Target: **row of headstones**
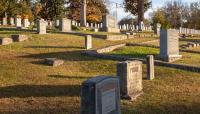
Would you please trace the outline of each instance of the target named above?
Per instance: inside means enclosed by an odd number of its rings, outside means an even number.
[[[16,18],[12,18],[13,17],[9,18],[9,23],[8,23],[8,18],[7,18],[6,17],[2,19],[2,25],[16,25],[17,27],[22,27],[22,25],[23,25],[23,27],[24,27],[26,28],[29,27],[31,24],[28,19],[23,19],[23,20],[20,18],[17,17]],[[23,23],[23,24],[22,24]]]
[[[117,65],[117,77],[107,76],[98,76],[90,79],[82,83],[81,92],[81,114],[121,114],[120,103],[120,97],[123,99],[130,100],[134,100],[143,93],[143,89],[142,80],[143,79],[142,74],[142,62],[138,61],[126,61],[124,62],[119,62]],[[147,79],[151,80],[154,79],[154,59],[152,55],[151,56],[147,56]]]
[[[195,48],[200,46],[200,43],[194,42],[188,42],[188,43],[180,46],[181,48],[186,49],[191,48]]]
[[[99,29],[103,27],[103,24],[101,22],[100,24],[94,23],[86,23],[86,27],[91,28],[99,28]],[[77,26],[79,26],[80,28],[80,23],[72,20],[72,25]]]
[[[119,28],[122,30],[138,30],[139,28],[139,26],[137,25],[133,25],[125,24],[123,25],[119,25]],[[142,30],[147,31],[152,31],[152,27],[150,26],[144,26],[143,25]]]
[[[200,30],[193,29],[183,28],[180,27],[179,29],[179,33],[182,34],[200,34]]]

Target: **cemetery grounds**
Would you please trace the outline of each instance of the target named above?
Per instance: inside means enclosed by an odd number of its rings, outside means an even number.
[[[100,59],[83,55],[80,53],[85,50],[84,48],[84,37],[66,34],[51,33],[44,35],[38,35],[33,32],[11,31],[0,31],[0,37],[9,37],[13,34],[26,34],[29,36],[29,40],[4,46],[0,46],[0,113],[8,113],[21,114],[26,113],[41,114],[45,113],[68,114],[80,114],[80,91],[81,83],[89,78],[101,75],[112,75],[116,76],[116,65],[118,61]],[[144,94],[136,100],[132,102],[131,101],[121,100],[121,104],[122,114],[196,114],[200,114],[200,74],[198,73],[164,67],[155,66],[155,79],[151,81],[146,80],[146,65],[143,65],[143,88]],[[147,54],[158,54],[160,49],[138,46],[134,47],[124,47],[109,53],[110,54],[142,58],[145,58]],[[118,41],[109,41],[93,38],[93,48],[95,49],[121,43],[139,43],[157,39],[159,38],[136,38],[128,40]],[[176,61],[176,63],[183,64],[187,64],[196,66],[200,66],[200,54],[181,52],[182,55],[184,55],[183,59]],[[42,64],[43,58],[58,58],[64,60],[64,64],[58,67],[53,67]],[[199,51],[199,48],[189,49]],[[200,37],[195,39],[200,42]],[[151,45],[158,45],[158,43],[154,43]]]

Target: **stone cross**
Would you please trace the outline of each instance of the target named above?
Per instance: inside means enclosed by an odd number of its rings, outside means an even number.
[[[129,100],[134,100],[143,93],[142,90],[143,89],[142,82],[142,62],[138,61],[126,61],[124,62],[119,62],[117,65],[117,75],[120,80],[120,86],[121,98]]]
[[[154,69],[154,56],[152,55],[148,55],[146,59],[147,59],[146,63],[147,61],[146,65],[147,63],[147,80],[153,80],[155,76]]]
[[[93,78],[92,78],[82,83],[81,92],[81,114],[121,114],[120,105],[120,95],[119,82],[118,78],[109,76],[98,76]]]

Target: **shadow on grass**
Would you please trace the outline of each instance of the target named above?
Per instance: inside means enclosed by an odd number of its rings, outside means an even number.
[[[87,61],[96,60],[97,58],[88,57],[84,55],[81,54],[82,51],[68,51],[64,52],[56,52],[48,53],[32,54],[24,56],[22,56],[20,57],[27,58],[41,59],[50,58],[54,58],[61,59],[67,61]],[[41,62],[36,62],[36,64],[41,64]],[[35,63],[34,61],[33,63]]]
[[[93,78],[91,77],[78,76],[71,76],[57,75],[50,75],[47,77],[56,78],[60,78],[73,79],[84,79]]]
[[[64,96],[68,96],[72,97],[75,96],[79,96],[80,94],[80,85],[18,85],[14,86],[2,87],[0,89],[0,98],[8,98],[17,97],[21,98],[32,97],[51,97]]]
[[[24,48],[41,48],[39,49],[45,48],[43,49],[48,48],[58,48],[56,49],[61,48],[71,48],[84,49],[84,47],[72,46],[28,46]]]
[[[120,56],[124,57],[137,58],[141,58],[145,59],[147,55],[155,55],[153,56],[157,55],[155,53],[153,54],[150,53],[150,54],[134,53],[128,54],[124,53],[116,54],[117,53],[111,54],[113,53],[107,55]]]

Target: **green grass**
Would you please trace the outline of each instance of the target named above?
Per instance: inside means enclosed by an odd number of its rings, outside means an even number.
[[[149,48],[137,46],[127,46],[122,48],[121,48],[109,53],[109,54],[116,55],[127,56],[133,58],[144,58],[149,54],[154,55],[158,54],[158,49],[154,48]]]
[[[99,75],[116,75],[116,67],[117,61],[106,60],[89,57],[81,55],[81,51],[84,50],[84,37],[75,36],[73,35],[55,34],[39,35],[30,33],[26,33],[31,38],[27,41],[4,46],[0,46],[0,113],[9,113],[20,114],[24,113],[41,114],[51,113],[62,114],[80,114],[80,91],[81,83],[89,78]],[[199,73],[195,73],[163,67],[156,67],[155,71],[156,73],[156,79],[152,81],[145,80],[146,72],[145,64],[143,67],[143,74],[144,78],[143,82],[144,90],[144,94],[135,101],[133,102],[121,100],[122,114],[188,114],[199,114],[200,94],[200,77]],[[64,65],[57,67],[53,67],[47,66],[42,63],[43,58],[54,57],[62,59],[65,61]],[[94,48],[98,48],[119,43],[121,42],[112,42],[98,39],[93,39],[93,43]],[[155,49],[144,49],[140,49],[142,54],[149,53],[157,53]],[[147,41],[153,39],[144,39],[134,39],[122,42],[140,42]],[[9,36],[14,32],[6,31]],[[0,37],[2,36],[4,31],[0,31]],[[140,52],[138,48],[137,50],[138,54]]]

